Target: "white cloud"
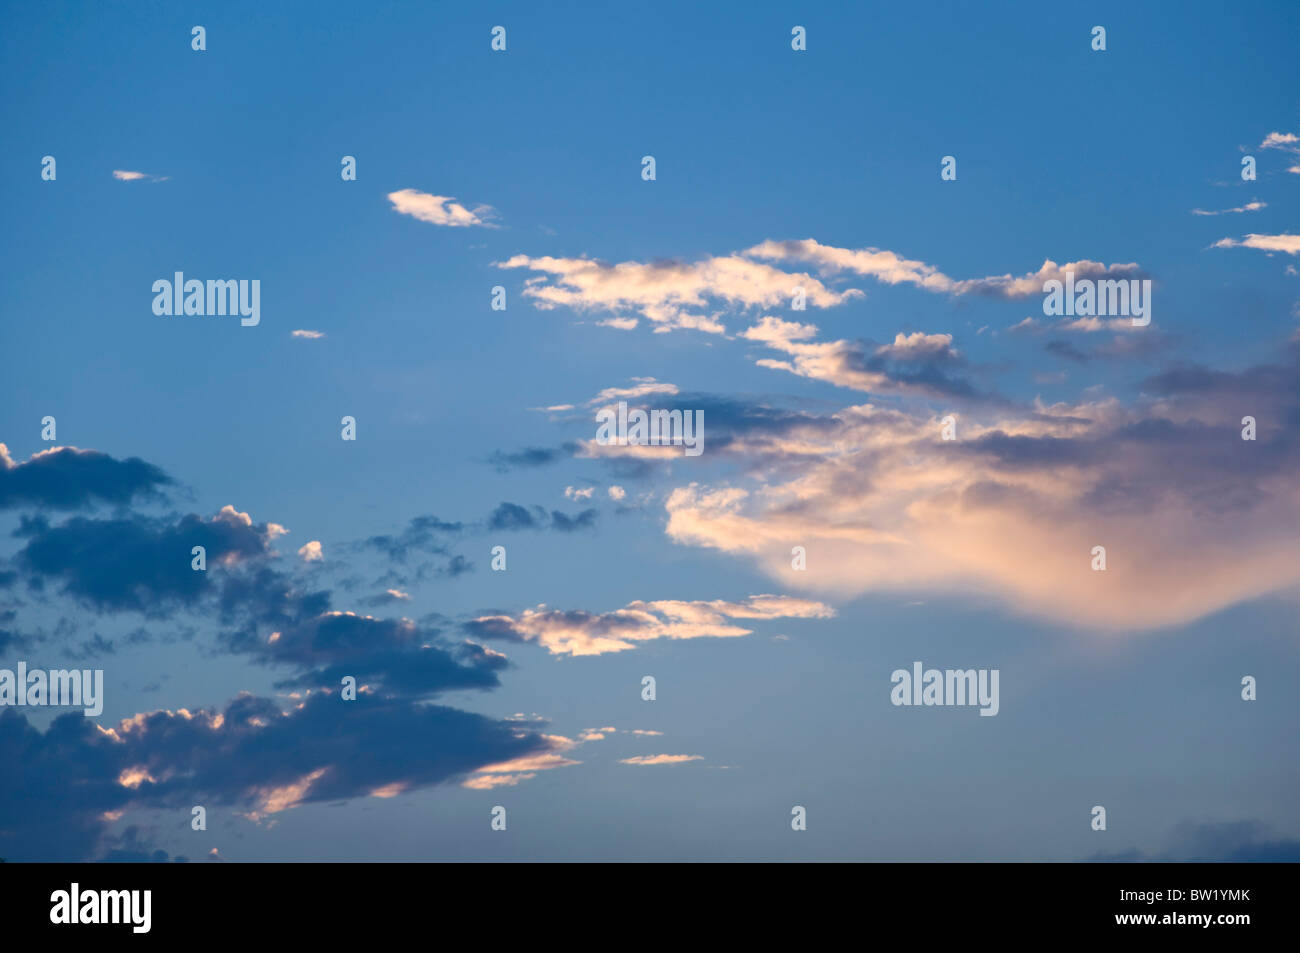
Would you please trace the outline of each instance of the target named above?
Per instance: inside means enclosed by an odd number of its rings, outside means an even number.
[[[1300,254],[1300,235],[1295,235],[1283,233],[1275,235],[1257,234],[1248,234],[1238,241],[1228,237],[1214,243],[1213,248],[1250,248],[1270,252],[1283,252],[1291,255]]]
[[[488,220],[497,214],[491,206],[481,205],[471,211],[450,197],[438,196],[412,189],[403,189],[387,195],[395,211],[434,225],[453,227],[466,227],[471,226],[494,227]]]

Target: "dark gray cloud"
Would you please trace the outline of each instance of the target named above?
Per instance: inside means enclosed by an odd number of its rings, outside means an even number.
[[[135,515],[105,520],[75,517],[56,527],[42,526],[32,530],[26,545],[16,556],[16,564],[29,574],[29,581],[40,589],[45,581],[62,582],[64,593],[97,610],[129,610],[155,615],[169,611],[175,605],[192,605],[212,587],[211,569],[225,562],[236,563],[268,554],[271,535],[268,524],[247,524],[228,509],[209,521],[192,514],[172,520]],[[204,546],[209,571],[194,571],[191,552],[194,546]]]
[[[1300,840],[1274,837],[1266,824],[1255,820],[1231,822],[1211,822],[1183,821],[1171,830],[1162,849],[1152,852],[1135,849],[1113,852],[1100,852],[1087,858],[1089,862],[1196,862],[1235,863],[1248,862],[1289,863],[1300,862]]]
[[[424,515],[413,518],[400,534],[372,536],[365,541],[365,545],[379,551],[395,562],[405,563],[413,552],[447,555],[448,551],[445,545],[438,541],[440,537],[461,532],[464,528],[462,523],[445,521],[431,515]]]
[[[242,695],[221,711],[153,712],[136,716],[107,735],[80,713],[61,716],[42,734],[12,707],[0,711],[0,760],[7,768],[0,788],[0,854],[14,860],[170,860],[148,844],[137,826],[115,836],[109,826],[122,810],[163,808],[187,812],[197,802],[262,816],[306,802],[365,796],[380,788],[397,791],[451,781],[479,767],[549,750],[555,743],[515,724],[428,703],[443,691],[497,688],[506,657],[463,638],[444,640],[433,613],[420,623],[336,611],[330,590],[303,586],[301,567],[280,568],[272,543],[280,529],[227,508],[210,520],[192,514],[157,517],[122,512],[107,520],[76,516],[54,526],[44,515],[22,518],[16,537],[24,541],[3,581],[50,595],[52,590],[98,612],[142,615],[178,628],[186,617],[215,623],[214,645],[278,672],[278,686],[300,690],[297,704],[285,710],[273,699]],[[397,562],[439,546],[438,536],[463,531],[462,524],[419,516],[395,536],[373,537],[361,544]],[[30,641],[12,628],[18,614],[8,607],[0,617],[0,649],[21,648]],[[94,632],[72,652],[78,657],[112,654],[117,643]],[[462,556],[451,556],[439,572],[456,576],[472,568]],[[354,701],[342,701],[339,690],[343,677],[353,676],[361,689]],[[63,486],[54,499],[88,499],[96,494]],[[192,547],[206,547],[207,571],[192,569]],[[593,513],[569,518],[575,529],[590,523]]]
[[[168,809],[187,818],[192,804],[227,808],[254,815],[266,815],[298,804],[363,797],[380,788],[419,788],[450,781],[483,766],[547,750],[552,742],[516,724],[436,705],[421,705],[364,694],[346,703],[336,694],[312,693],[297,707],[284,711],[272,700],[243,694],[220,711],[203,710],[187,713],[158,711],[143,715],[107,734],[78,712],[59,716],[43,734],[13,708],[0,709],[0,762],[6,766],[6,780],[0,787],[0,855],[15,861],[75,861],[98,858],[128,860],[167,859],[131,835],[124,842],[110,837],[107,813],[136,809]]]
[[[591,507],[571,516],[556,510],[548,512],[541,506],[526,507],[510,502],[502,502],[489,516],[484,523],[488,531],[554,530],[565,533],[594,528],[598,518],[598,511]]]
[[[449,646],[438,643],[439,630],[422,627],[408,620],[379,619],[350,613],[330,612],[288,627],[246,648],[264,662],[295,668],[301,673],[280,683],[284,687],[336,688],[344,676],[350,675],[394,696],[425,698],[447,690],[498,687],[497,672],[508,665],[503,655],[483,653],[481,647],[470,645]]]
[[[138,458],[119,460],[98,451],[62,447],[36,454],[26,462],[14,463],[4,444],[0,444],[0,509],[35,506],[57,509],[76,509],[98,502],[124,505],[134,499],[158,496],[161,488],[173,482],[161,469]]]
[[[513,469],[539,467],[551,464],[572,456],[579,448],[576,443],[569,442],[557,447],[527,447],[514,451],[494,451],[487,460],[500,472],[506,472]]]
[[[1072,343],[1063,339],[1054,339],[1047,342],[1044,348],[1048,353],[1079,363],[1086,363],[1091,360],[1093,355],[1080,349]]]

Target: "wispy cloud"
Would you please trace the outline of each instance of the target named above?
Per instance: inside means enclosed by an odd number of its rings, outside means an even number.
[[[1257,201],[1253,201],[1241,206],[1222,210],[1208,211],[1197,208],[1192,210],[1192,214],[1200,216],[1215,216],[1223,214],[1245,213],[1262,209],[1266,207],[1267,203]]]
[[[113,177],[120,181],[150,181],[155,182],[166,181],[171,177],[163,176],[158,176],[138,171],[118,170],[113,170]]]
[[[734,624],[734,620],[768,620],[780,618],[830,618],[835,611],[821,602],[784,596],[756,595],[744,602],[659,600],[651,602],[636,601],[621,609],[605,613],[593,613],[582,610],[561,611],[542,605],[515,615],[502,614],[481,616],[465,624],[466,632],[483,638],[522,642],[536,642],[553,654],[594,655],[630,650],[642,642],[664,638],[675,639],[738,637],[749,635],[753,630]]]
[[[675,764],[703,760],[703,756],[691,755],[657,754],[631,757],[618,760],[622,764],[645,766],[653,766]]]
[[[1269,235],[1252,233],[1245,236],[1241,239],[1224,238],[1214,243],[1213,248],[1251,248],[1271,253],[1276,252],[1283,252],[1291,255],[1300,254],[1300,235],[1286,234]]]

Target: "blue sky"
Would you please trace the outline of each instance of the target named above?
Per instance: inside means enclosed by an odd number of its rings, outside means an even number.
[[[113,739],[47,709],[0,710],[0,747],[25,773],[0,801],[0,853],[13,859],[217,856],[232,860],[634,859],[1039,860],[1297,855],[1295,561],[1299,135],[1294,4],[1066,5],[751,5],[495,5],[7,5],[0,45],[4,291],[0,417],[0,664],[105,669],[104,729],[147,715]],[[705,410],[702,456],[594,446],[595,412],[623,392],[634,405]],[[1041,284],[1068,267],[1094,277],[1151,280],[1152,324],[1045,317]],[[1001,711],[892,706],[889,674],[914,663],[1001,671]],[[262,321],[153,314],[151,285],[174,274],[260,280]],[[194,582],[183,542],[198,532],[230,557]],[[341,701],[336,666],[369,665],[374,692]],[[330,612],[353,612],[351,642],[329,642]],[[240,692],[268,707],[236,737]],[[612,630],[636,633],[619,652],[589,641]],[[479,224],[436,224],[454,201]],[[209,806],[208,831],[190,830],[191,805]],[[143,764],[152,779],[128,787],[119,774]],[[1106,574],[1088,568],[1095,544],[1108,547]],[[492,806],[508,808],[508,831],[489,829]],[[791,831],[791,806],[808,808],[808,830]],[[800,282],[813,291],[802,312],[787,297]],[[1259,678],[1258,700],[1240,699],[1242,676]],[[1257,417],[1258,440],[1240,440],[1242,416]],[[507,547],[507,571],[490,570],[493,545]],[[957,419],[957,442],[938,440],[946,414]],[[807,548],[807,571],[790,569],[791,546]],[[420,683],[429,645],[444,665]],[[507,27],[507,50],[489,49],[495,24]],[[357,419],[357,440],[339,439],[343,415]],[[1096,804],[1107,806],[1108,830],[1089,827]],[[807,28],[807,50],[791,50],[792,26]],[[341,157],[356,157],[356,181],[340,179]]]

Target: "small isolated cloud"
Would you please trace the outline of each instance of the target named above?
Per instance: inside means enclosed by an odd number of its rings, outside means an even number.
[[[1260,210],[1267,207],[1267,203],[1257,201],[1253,201],[1241,206],[1227,209],[1212,211],[1208,211],[1197,208],[1192,210],[1192,214],[1202,216],[1214,216],[1225,214],[1241,213]]]
[[[564,494],[567,499],[580,500],[584,500],[591,499],[595,491],[594,487],[581,488],[581,489],[570,486],[566,486]]]
[[[597,511],[591,507],[572,516],[556,510],[547,511],[539,506],[527,507],[507,501],[498,505],[488,518],[486,523],[487,529],[494,532],[550,529],[561,532],[573,532],[594,527],[598,517]]]
[[[323,560],[323,555],[322,544],[318,541],[312,541],[308,542],[296,552],[305,562],[311,562]]]
[[[315,330],[300,329],[291,331],[294,338],[310,339],[313,340],[325,338],[325,334]]]
[[[162,177],[137,171],[121,170],[113,170],[113,177],[120,181],[150,181],[154,182],[163,181],[167,181],[168,177]]]
[[[669,382],[661,382],[653,377],[632,377],[630,386],[605,388],[586,404],[590,407],[616,401],[628,401],[652,395],[676,395],[680,392],[677,386]]]
[[[612,500],[621,501],[626,497],[626,492],[623,487],[616,485],[611,485],[607,490],[609,496]]]
[[[1256,234],[1251,233],[1238,240],[1225,238],[1214,243],[1213,248],[1250,248],[1270,253],[1277,252],[1283,252],[1291,255],[1300,254],[1300,235],[1294,235],[1285,233],[1276,235]]]
[[[1264,149],[1280,149],[1291,152],[1300,153],[1300,137],[1293,133],[1270,132],[1257,148]]]
[[[542,466],[556,462],[577,449],[577,445],[565,445],[558,447],[526,447],[516,451],[493,451],[488,460],[498,471],[503,472],[516,468]],[[559,405],[559,409],[572,409],[570,405]],[[557,408],[546,408],[551,411]]]
[[[637,756],[624,759],[620,759],[619,763],[632,765],[647,766],[675,764],[699,760],[703,760],[703,756],[695,755],[685,755],[659,754],[655,755]]]
[[[434,225],[453,227],[467,227],[471,226],[494,227],[489,220],[497,215],[492,206],[480,205],[471,211],[451,197],[434,195],[413,189],[404,189],[391,193],[387,196],[395,211]]]

